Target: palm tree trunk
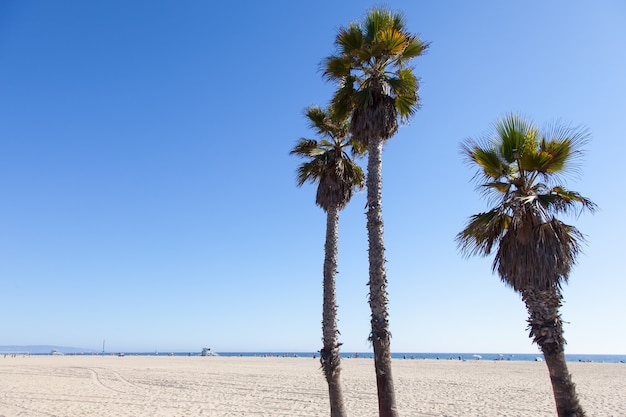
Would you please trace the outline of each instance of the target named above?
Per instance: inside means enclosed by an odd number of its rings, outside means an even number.
[[[585,417],[585,413],[580,404],[575,389],[575,385],[572,380],[567,367],[564,351],[565,341],[563,334],[562,322],[559,310],[562,297],[559,289],[555,287],[544,291],[532,290],[522,290],[522,297],[527,307],[529,314],[529,325],[530,335],[542,350],[549,372],[558,415],[560,417]]]
[[[387,306],[387,280],[386,276],[383,233],[384,227],[382,213],[382,159],[383,141],[370,137],[368,145],[367,200],[368,207],[367,216],[367,225],[369,245],[369,301],[371,312],[371,329],[370,340],[373,344],[379,409],[379,417],[398,417],[391,368],[390,334],[389,329]]]
[[[331,413],[331,417],[345,417],[346,414],[340,378],[340,360],[337,323],[336,283],[338,244],[338,231],[339,209],[335,206],[327,211],[327,227],[326,232],[323,287],[323,315],[322,319],[323,347],[320,352],[320,360],[328,385]]]

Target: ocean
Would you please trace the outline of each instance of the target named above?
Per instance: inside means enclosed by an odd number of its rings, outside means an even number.
[[[542,361],[543,357],[541,353],[533,354],[505,354],[483,353],[426,353],[404,352],[392,353],[392,359],[409,360],[458,360],[473,361],[477,360],[490,361],[498,360],[519,361]],[[319,352],[216,352],[218,356],[233,357],[302,357],[319,358]],[[626,355],[588,354],[566,354],[566,361],[571,362],[621,363],[626,363]],[[200,356],[200,352],[124,352],[122,356]],[[342,352],[340,356],[344,359],[365,358],[373,358],[373,352]],[[90,352],[88,353],[68,353],[68,355],[119,355],[123,352],[116,352],[94,353]]]
[[[417,360],[421,359],[442,360],[501,360],[532,361],[543,360],[542,353],[532,354],[505,354],[483,353],[425,353],[403,352],[392,353],[392,359]],[[587,354],[566,354],[566,360],[570,362],[595,362],[626,363],[626,355],[609,355]],[[229,352],[217,353],[221,356],[278,356],[319,357],[319,352]],[[373,358],[373,352],[342,352],[341,357],[346,359],[351,358]]]

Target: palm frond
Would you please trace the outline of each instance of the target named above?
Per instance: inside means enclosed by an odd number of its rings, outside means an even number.
[[[321,139],[319,142],[320,149],[321,148],[332,148],[334,145],[334,143],[330,141],[325,139]]]
[[[495,190],[500,193],[507,193],[511,190],[512,186],[509,182],[495,181],[494,182],[484,183],[486,184],[481,184],[481,186],[487,188]]]
[[[520,156],[518,160],[520,165],[521,169],[525,171],[537,171],[543,173],[548,172],[554,161],[553,155],[548,152],[539,150],[540,151],[536,151],[532,149],[526,149]]]
[[[359,52],[358,57],[360,62],[366,63],[372,60],[377,62],[377,67],[381,67],[385,65],[388,61],[388,55],[385,43],[378,41],[367,45],[367,48],[362,48]],[[364,68],[365,71],[369,71],[371,68]]]
[[[310,128],[316,130],[318,135],[328,137],[334,140],[336,138],[340,140],[348,136],[349,125],[346,116],[339,114],[337,110],[334,106],[331,105],[325,110],[317,106],[308,107],[305,111],[305,115],[308,119]],[[332,146],[332,143],[329,142],[323,146]]]
[[[405,18],[403,14],[399,12],[394,12],[396,13],[391,13],[390,23],[392,27],[401,32],[403,32],[407,29],[405,29],[406,25]]]
[[[402,62],[407,61],[413,58],[418,57],[422,55],[426,52],[430,45],[430,43],[424,42],[420,38],[413,36],[405,48],[402,52],[400,58]]]
[[[350,142],[351,150],[353,156],[357,158],[364,157],[367,152],[367,145],[361,141],[359,141],[354,138],[352,138]]]
[[[399,69],[394,75],[387,78],[386,81],[390,87],[392,94],[396,96],[410,96],[417,102],[418,80],[417,78],[411,69]]]
[[[358,25],[350,25],[350,27],[346,29],[341,29],[338,33],[336,39],[336,43],[342,56],[350,56],[356,51],[360,50],[363,45],[363,33]]]
[[[327,116],[326,112],[318,106],[312,106],[305,109],[305,115],[308,120],[309,127],[317,131],[318,134],[325,135],[329,134],[329,127],[326,122]]]
[[[539,168],[538,170],[545,173],[557,173],[563,170],[571,155],[571,148],[569,140],[554,140],[546,141],[545,139],[541,141],[540,148],[540,152],[549,155],[549,162]]]
[[[568,213],[573,211],[575,214],[579,214],[586,210],[592,213],[597,210],[597,205],[589,199],[574,191],[567,190],[561,186],[554,186],[546,193],[538,196],[543,205],[550,209],[555,213]]]
[[[543,137],[542,146],[547,148],[546,151],[550,152],[554,155],[555,161],[550,173],[557,179],[563,178],[566,175],[580,176],[581,172],[581,164],[584,153],[583,148],[589,141],[591,136],[588,128],[581,126],[573,126],[566,124],[562,124],[557,121],[552,123],[544,130]]]
[[[501,212],[497,207],[489,211],[481,213],[471,216],[470,220],[464,230],[457,235],[456,239],[459,249],[465,256],[478,255],[486,256],[490,254],[494,245],[499,242],[506,230],[510,221],[509,216]]]
[[[310,139],[302,138],[290,152],[290,155],[296,155],[302,157],[310,157],[314,151],[318,148],[318,144],[316,140]]]
[[[366,16],[362,25],[365,41],[370,44],[379,39],[381,31],[387,28],[392,27],[397,24],[401,25],[402,19],[400,15],[392,12],[384,8],[373,8]]]
[[[520,156],[524,154],[527,147],[533,148],[534,142],[537,135],[537,129],[530,123],[523,119],[519,116],[514,114],[510,114],[499,120],[495,126],[495,130],[498,134],[494,140],[500,145],[500,152],[504,159],[509,163],[516,162]]]
[[[396,77],[392,77],[388,78],[387,82],[390,87],[392,95],[395,96],[395,104],[402,121],[405,122],[419,109],[419,100],[418,91],[419,87],[418,80],[411,69],[401,69],[396,72]]]
[[[380,31],[379,37],[377,43],[380,44],[385,52],[390,55],[398,55],[402,54],[402,53],[409,43],[408,37],[404,34],[391,27],[389,27]]]
[[[501,159],[499,154],[495,148],[487,148],[487,149],[479,147],[475,142],[469,141],[463,144],[463,149],[468,159],[478,165],[485,177],[498,180],[503,177],[507,171],[505,165]]]
[[[352,66],[352,62],[348,59],[341,56],[332,55],[326,58],[325,58],[322,64],[323,72],[323,77],[330,81],[341,81],[345,77],[349,76]]]
[[[319,176],[319,160],[313,160],[306,162],[302,163],[297,169],[296,174],[296,182],[298,186],[301,186],[308,182],[312,183],[316,182]]]
[[[354,99],[356,91],[354,87],[355,78],[351,76],[345,76],[341,85],[336,91],[332,99],[331,105],[334,109],[336,117],[343,119],[349,117],[355,106]]]
[[[404,95],[395,97],[395,105],[399,115],[400,115],[401,122],[406,123],[415,113],[419,107],[415,98],[407,95]]]

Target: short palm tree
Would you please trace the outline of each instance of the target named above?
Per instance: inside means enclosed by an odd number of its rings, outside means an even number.
[[[583,417],[585,413],[580,405],[566,364],[564,352],[565,341],[559,309],[562,304],[562,284],[567,282],[570,271],[581,248],[583,236],[576,228],[559,220],[557,215],[585,209],[592,211],[596,209],[595,204],[578,193],[567,189],[559,183],[563,175],[576,168],[575,163],[588,136],[586,129],[555,126],[544,131],[517,115],[510,114],[498,121],[495,126],[495,136],[476,140],[467,140],[461,147],[467,162],[477,167],[477,178],[482,191],[490,195],[496,204],[491,210],[472,216],[464,230],[457,235],[457,242],[465,255],[488,255],[495,250],[493,270],[497,271],[503,282],[520,294],[529,312],[528,320],[530,335],[543,352],[550,376],[559,417]]]
[[[324,77],[338,84],[332,103],[338,113],[351,116],[350,130],[354,138],[368,147],[367,179],[367,224],[369,244],[369,301],[371,312],[371,329],[370,338],[374,351],[380,417],[397,417],[391,366],[390,339],[387,305],[387,283],[384,248],[382,206],[382,156],[383,144],[397,132],[399,122],[407,121],[419,107],[418,80],[409,64],[412,59],[423,54],[428,45],[414,35],[408,32],[402,15],[382,8],[373,8],[362,21],[340,29],[335,39],[336,53],[323,60]]]
[[[339,211],[347,205],[356,189],[362,188],[364,176],[361,168],[345,150],[352,146],[353,152],[359,153],[359,145],[351,141],[346,119],[336,118],[332,107],[326,110],[314,106],[307,109],[306,113],[310,126],[321,136],[327,138],[319,141],[311,139],[301,139],[290,154],[309,159],[300,165],[297,172],[297,182],[299,187],[308,182],[317,183],[316,204],[326,212],[327,220],[323,277],[323,316],[322,320],[323,346],[320,352],[320,358],[329,389],[331,417],[342,417],[346,415],[340,379],[340,358],[337,323],[336,282],[338,246],[338,231]]]

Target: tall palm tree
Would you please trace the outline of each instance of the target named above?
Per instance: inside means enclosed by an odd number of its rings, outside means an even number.
[[[472,216],[464,230],[457,235],[457,241],[462,252],[467,255],[488,255],[495,250],[493,267],[504,283],[520,294],[527,307],[530,336],[543,352],[550,376],[559,417],[581,417],[585,415],[576,395],[575,386],[568,371],[564,353],[565,342],[559,309],[562,304],[562,284],[567,282],[570,271],[585,239],[580,231],[558,219],[556,215],[585,210],[594,211],[597,205],[574,191],[567,190],[560,182],[563,176],[576,167],[576,161],[589,136],[586,129],[557,126],[542,130],[517,115],[509,114],[495,124],[495,135],[477,140],[468,139],[461,147],[467,161],[477,167],[477,178],[482,191],[490,195],[496,204],[491,210]]]
[[[342,417],[346,415],[340,379],[340,360],[337,321],[336,285],[339,211],[347,205],[356,189],[362,188],[364,176],[362,169],[346,152],[346,148],[352,146],[353,152],[359,153],[360,145],[351,141],[346,119],[337,118],[331,106],[327,111],[315,106],[307,108],[306,113],[310,127],[314,129],[318,135],[327,138],[319,141],[311,139],[301,139],[290,153],[309,160],[300,165],[297,171],[297,183],[299,187],[308,182],[317,183],[316,204],[326,212],[327,219],[323,276],[323,316],[322,321],[323,347],[320,352],[320,360],[328,384],[331,412],[331,417]]]
[[[362,21],[340,29],[335,39],[336,53],[323,60],[324,77],[339,85],[331,102],[339,114],[349,114],[351,118],[350,130],[354,138],[368,147],[367,179],[367,223],[369,246],[369,301],[371,312],[371,329],[370,338],[374,351],[379,407],[379,416],[384,417],[397,417],[391,366],[390,339],[387,306],[388,297],[383,235],[384,227],[382,213],[382,156],[383,144],[397,132],[399,122],[407,122],[419,107],[418,80],[409,64],[412,59],[423,54],[428,45],[416,36],[408,32],[402,15],[382,8],[373,8]]]

